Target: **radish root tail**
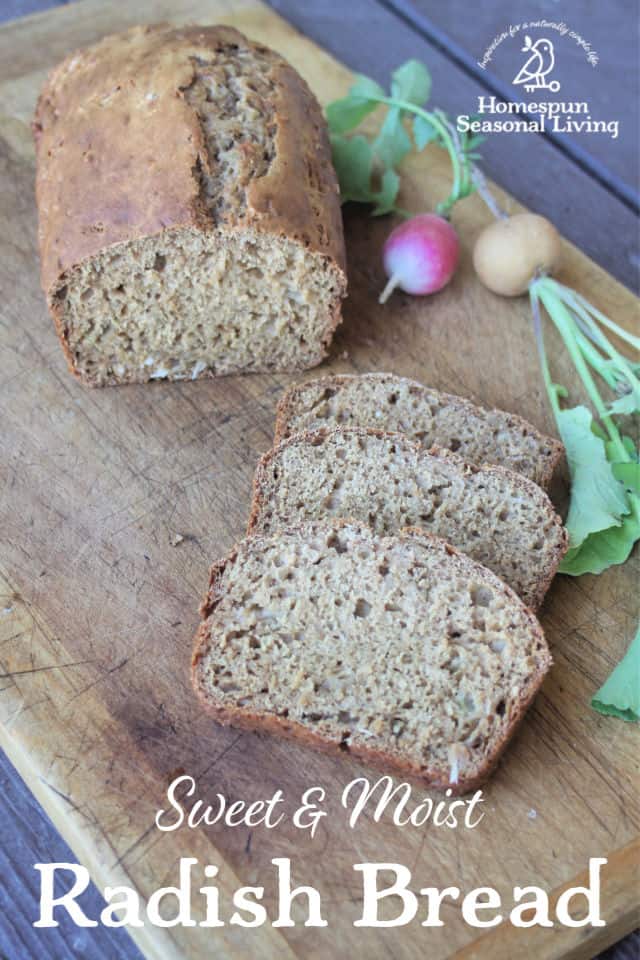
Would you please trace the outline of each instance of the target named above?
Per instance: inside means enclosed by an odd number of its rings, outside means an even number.
[[[398,285],[400,277],[396,274],[393,274],[389,279],[384,289],[380,295],[378,301],[381,304],[385,304],[391,294]]]

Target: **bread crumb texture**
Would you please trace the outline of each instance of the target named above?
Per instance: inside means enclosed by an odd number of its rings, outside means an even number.
[[[405,433],[426,448],[435,445],[456,452],[470,463],[480,465],[487,463],[499,465],[518,472],[544,487],[550,482],[555,467],[563,452],[562,444],[554,438],[544,435],[524,419],[507,412],[482,408],[464,398],[444,393],[391,373],[372,373],[361,375],[339,375],[310,380],[289,389],[280,402],[276,429],[278,440],[302,431],[339,426],[374,428]]]
[[[34,127],[38,148],[37,186],[43,285],[72,369],[86,382],[97,385],[158,379],[189,379],[241,371],[299,370],[321,361],[340,317],[340,302],[345,292],[344,251],[337,182],[332,166],[326,126],[319,106],[303,79],[278,55],[227,27],[137,27],[72,55],[52,73],[40,97]]]
[[[227,561],[215,567],[193,658],[193,678],[196,691],[217,719],[253,729],[268,729],[320,746],[340,748],[367,760],[461,791],[477,785],[488,775],[541,683],[551,661],[543,633],[534,616],[497,577],[438,539],[416,530],[380,539],[364,525],[318,523],[242,541]]]
[[[530,480],[500,467],[471,467],[456,455],[439,450],[426,451],[403,435],[349,428],[316,431],[291,436],[263,458],[256,473],[250,533],[268,533],[299,523],[328,517],[364,521],[379,535],[398,533],[405,526],[417,526],[446,540],[501,577],[534,609],[540,604],[567,547],[567,535],[546,493]]]

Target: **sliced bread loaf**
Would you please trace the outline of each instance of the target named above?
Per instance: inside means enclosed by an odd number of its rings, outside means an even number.
[[[340,317],[340,305],[346,286],[343,235],[337,184],[323,112],[304,80],[281,56],[228,27],[163,25],[135,27],[71,55],[51,73],[39,99],[34,125],[37,147],[37,190],[42,284],[71,370],[87,384],[101,385],[161,379],[193,379],[242,371],[300,370],[321,362]]]
[[[276,442],[301,431],[338,426],[352,426],[404,432],[427,448],[436,445],[458,453],[468,462],[480,465],[484,463],[498,464],[520,473],[546,488],[564,449],[559,441],[544,435],[524,419],[506,412],[481,408],[466,399],[437,391],[411,380],[389,373],[371,373],[359,376],[339,375],[310,380],[290,388],[283,396],[278,408],[276,427]]]
[[[511,586],[533,610],[539,606],[567,547],[567,535],[547,495],[535,483],[514,472],[496,466],[473,467],[451,452],[436,450],[426,451],[403,435],[349,428],[309,432],[292,436],[264,456],[258,466],[254,481],[254,496],[248,534],[268,533],[305,521],[341,518],[367,522],[377,534],[394,534],[406,526],[417,526],[444,539],[493,571]]]
[[[203,704],[219,722],[296,738],[314,747],[343,749],[362,759],[462,793],[485,781],[541,684],[551,660],[540,624],[514,593],[494,575],[442,541],[416,529],[380,539],[363,524],[317,523],[241,541],[228,558],[212,567],[210,589],[202,609],[204,620],[197,635],[192,664],[193,685]]]

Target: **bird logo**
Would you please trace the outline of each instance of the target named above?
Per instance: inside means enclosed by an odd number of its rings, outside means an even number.
[[[522,52],[528,52],[530,55],[512,82],[516,85],[524,84],[526,91],[531,92],[543,89],[547,89],[556,93],[560,88],[560,83],[556,79],[548,82],[547,78],[553,69],[555,64],[554,47],[552,41],[546,38],[540,38],[533,43],[530,36],[526,35]]]

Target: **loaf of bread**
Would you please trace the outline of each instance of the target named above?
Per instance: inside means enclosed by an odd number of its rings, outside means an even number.
[[[318,747],[346,750],[359,758],[461,793],[476,787],[486,779],[541,684],[551,660],[540,624],[514,593],[494,575],[442,541],[419,530],[406,530],[395,536],[378,538],[364,524],[318,523],[242,541],[227,559],[214,566],[193,655],[192,678],[199,699],[218,721],[249,729],[275,732]]]
[[[436,391],[414,381],[389,373],[371,373],[359,376],[339,375],[310,380],[292,387],[283,396],[278,409],[276,428],[276,442],[298,432],[333,426],[352,426],[404,432],[427,448],[436,445],[458,453],[470,464],[492,463],[514,470],[546,488],[564,450],[560,442],[542,434],[523,418],[498,410],[483,409],[463,398]]]
[[[346,288],[344,249],[337,183],[322,111],[305,82],[281,56],[227,27],[174,26],[137,27],[70,56],[52,72],[39,99],[34,125],[37,147],[37,190],[42,282],[71,370],[87,384],[101,385],[162,379],[189,379],[245,371],[300,370],[317,364],[324,356],[340,316],[340,304]]]
[[[474,467],[454,454],[434,448],[429,452],[403,435],[352,428],[339,428],[293,435],[262,457],[254,478],[254,494],[248,534],[265,534],[303,522],[335,518],[364,521],[379,535],[396,534],[405,526],[417,526],[446,540],[500,576],[533,610],[539,606],[567,548],[567,535],[546,493],[525,477],[497,466]]]

